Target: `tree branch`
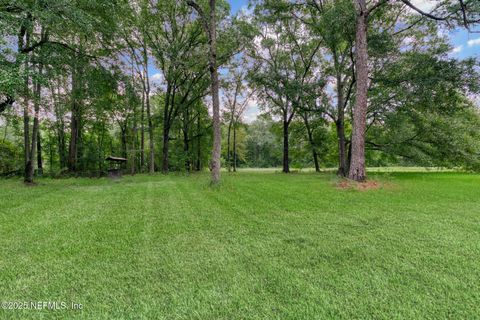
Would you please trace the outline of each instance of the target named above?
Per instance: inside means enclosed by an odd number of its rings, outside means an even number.
[[[195,10],[196,10],[200,17],[203,23],[203,25],[210,39],[210,31],[209,24],[206,18],[205,14],[203,10],[195,1],[191,0],[186,0],[187,5],[191,7]]]
[[[434,15],[430,13],[425,12],[420,9],[414,5],[408,0],[401,0],[403,3],[423,16],[427,17],[431,19],[439,21],[443,21],[447,20],[447,17],[439,17]]]
[[[15,101],[12,96],[7,96],[6,101],[0,103],[0,114],[4,112],[2,111],[5,111],[7,107],[12,106]]]
[[[368,17],[371,13],[380,7],[388,2],[390,0],[380,0],[375,4],[371,7],[371,8],[367,10],[366,16]]]

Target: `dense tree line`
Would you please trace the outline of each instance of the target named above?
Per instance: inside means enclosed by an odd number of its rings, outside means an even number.
[[[474,58],[459,60],[452,57],[450,44],[440,31],[444,29],[463,28],[473,32],[480,22],[480,7],[477,1],[440,1],[431,12],[425,12],[406,0],[397,1],[379,0],[368,4],[363,0],[251,1],[251,9],[232,16],[226,0],[192,1],[163,0],[74,1],[9,0],[0,4],[0,169],[2,175],[23,174],[27,183],[33,182],[35,174],[101,176],[107,168],[105,156],[114,155],[128,159],[125,170],[131,173],[211,170],[213,183],[220,181],[220,166],[234,172],[239,167],[282,167],[283,172],[305,167],[337,167],[338,175],[361,181],[366,178],[365,165],[413,165],[459,167],[476,170],[480,168],[480,115],[472,99],[480,91],[479,64]],[[247,121],[248,107],[260,109],[261,114],[255,121]]]

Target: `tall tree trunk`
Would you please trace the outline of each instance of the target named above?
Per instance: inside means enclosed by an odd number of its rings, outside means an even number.
[[[183,136],[184,151],[185,161],[185,168],[186,172],[190,172],[192,168],[191,167],[190,145],[190,141],[189,137],[190,131],[189,133],[190,114],[188,105],[185,109],[184,107],[183,118],[182,130]]]
[[[337,119],[337,121],[335,122],[337,134],[338,143],[339,159],[339,166],[336,174],[342,177],[346,177],[347,173],[348,164],[347,163],[346,142],[344,124],[344,120]]]
[[[355,107],[353,113],[352,148],[350,168],[348,178],[357,181],[363,181],[366,179],[365,160],[365,143],[366,121],[368,102],[368,61],[367,38],[367,17],[366,0],[356,0],[357,21],[356,28],[356,49],[355,51],[356,59],[355,63],[356,67],[356,77],[357,81]]]
[[[283,171],[284,173],[288,173],[290,172],[289,167],[289,123],[287,119],[287,115],[285,113],[284,117],[283,126]]]
[[[39,113],[41,93],[41,86],[39,81],[36,81],[35,84],[34,110],[34,119],[32,132],[31,147],[28,160],[26,165],[25,172],[26,172],[25,179],[25,183],[33,183],[35,164],[34,166],[37,145],[37,141],[39,134]],[[42,65],[40,65],[38,71],[41,76],[42,73]]]
[[[315,170],[316,172],[320,172],[319,160],[318,159],[318,154],[315,148],[313,148],[312,151],[312,155],[314,160]]]
[[[228,127],[227,138],[227,164],[228,172],[231,172],[231,161],[230,157],[231,151],[230,147],[231,139],[231,132],[233,119],[230,119]]]
[[[194,0],[187,0],[187,4],[192,7],[197,11],[204,23],[208,37],[209,47],[209,69],[211,80],[211,91],[213,115],[213,145],[211,165],[211,184],[217,184],[220,182],[221,154],[221,129],[220,114],[219,91],[219,85],[217,61],[216,34],[216,0],[209,0],[209,7],[210,10],[208,18],[204,13],[200,6]]]
[[[305,112],[302,116],[304,120],[305,128],[306,126],[308,140],[312,150],[312,156],[314,161],[315,169],[316,172],[320,172],[319,162],[318,159],[318,155],[313,137],[313,131],[308,120],[308,116]]]
[[[132,111],[133,115],[132,124],[131,139],[130,162],[131,160],[130,167],[131,175],[135,175],[136,169],[136,158],[137,152],[136,148],[137,136],[137,102],[132,102],[129,98],[129,106]],[[131,74],[134,75],[135,73],[135,59],[132,54],[131,65]],[[132,83],[131,81],[132,90],[135,90],[136,83],[135,82],[135,77],[132,77]]]
[[[169,145],[170,125],[170,121],[169,117],[170,113],[170,108],[173,108],[173,103],[175,102],[171,98],[171,92],[172,88],[169,82],[167,88],[165,99],[164,111],[163,126],[163,138],[162,161],[162,173],[167,174],[169,170]]]
[[[121,139],[122,153],[122,157],[126,159],[128,157],[127,150],[127,120],[124,120],[126,121],[122,124],[120,124],[121,134]]]
[[[196,167],[196,171],[200,171],[201,169],[201,141],[200,130],[201,126],[200,119],[200,114],[198,114],[197,119],[197,152]]]
[[[212,156],[212,184],[218,184],[220,181],[220,173],[221,163],[220,159],[221,155],[221,129],[220,114],[219,91],[219,84],[217,64],[216,39],[216,0],[209,0],[210,8],[209,31],[210,53],[209,62],[210,66],[211,82],[211,89],[213,113],[213,126],[214,134]]]
[[[345,128],[345,111],[344,107],[345,103],[343,83],[341,77],[337,70],[337,118],[335,122],[337,134],[338,144],[339,167],[336,174],[342,177],[346,177],[348,169],[347,164],[346,151]]]
[[[186,125],[185,128],[182,130],[183,134],[184,151],[185,159],[185,168],[186,172],[190,172],[191,171],[191,167],[189,151],[190,148],[189,143],[188,127]]]
[[[350,167],[352,156],[352,144],[351,142],[352,138],[350,135],[350,142],[347,143],[348,148],[347,157],[347,166]]]
[[[25,178],[28,174],[27,169],[27,167],[30,157],[30,119],[28,106],[29,104],[28,93],[26,93],[25,96],[24,100],[23,115],[23,119],[24,131],[23,129],[24,137],[24,152]],[[28,90],[28,85],[27,83],[27,89],[25,90]]]
[[[144,169],[145,159],[145,149],[144,151],[145,143],[145,124],[144,126],[145,120],[145,90],[142,90],[141,120],[141,131],[140,152],[140,170],[142,173]]]
[[[237,80],[236,82],[235,91],[234,96],[233,103],[230,107],[230,112],[231,112],[229,124],[228,128],[227,159],[228,172],[232,171],[231,170],[231,163],[230,154],[231,156],[230,147],[230,143],[232,124],[234,128],[234,136],[236,132],[235,132],[237,120],[235,116],[237,100],[237,96],[238,96],[241,84]],[[235,164],[234,165],[234,171],[236,171],[236,157],[234,157]],[[234,140],[234,154],[235,152],[235,138]]]
[[[233,171],[236,172],[237,170],[237,146],[236,126],[236,122],[234,122],[233,127]]]
[[[28,174],[27,168],[30,157],[30,125],[29,104],[30,100],[28,96],[29,96],[29,77],[27,74],[25,81],[25,85],[23,113],[23,124],[24,128],[23,132],[24,136],[24,161],[25,169],[24,174],[26,178]],[[25,62],[25,67],[28,71],[29,65],[28,58]]]
[[[103,163],[104,165],[103,158],[103,148],[104,144],[105,128],[105,123],[103,119],[101,121],[101,129],[97,139],[98,143],[98,166],[99,176],[101,176],[103,172]]]
[[[134,109],[134,122],[132,130],[132,137],[133,135],[132,142],[132,146],[131,144],[132,149],[131,154],[132,152],[131,161],[131,174],[134,175],[135,175],[136,171],[136,149],[137,131],[136,116],[136,112]]]
[[[153,174],[155,170],[155,159],[154,140],[153,125],[149,98],[147,98],[147,112],[149,140],[149,174]]]
[[[80,122],[79,107],[77,101],[73,101],[72,111],[72,115],[70,127],[70,142],[69,146],[68,165],[68,169],[73,172],[77,170],[78,150],[78,141],[80,137]]]
[[[146,88],[145,97],[147,113],[148,130],[149,138],[149,174],[153,174],[155,170],[155,160],[154,139],[153,124],[151,112],[150,97],[150,88],[148,68],[148,53],[145,44],[143,46],[143,53],[145,72],[145,84]]]
[[[67,168],[66,151],[65,134],[64,111],[64,107],[55,96],[52,88],[52,95],[54,98],[54,106],[56,121],[56,125],[55,125],[57,136],[57,142],[59,161],[59,166],[62,171],[66,166]],[[61,95],[60,94],[60,81],[58,81],[57,96]]]
[[[37,164],[38,174],[41,175],[43,174],[43,165],[42,152],[41,135],[40,128],[38,129],[37,140]]]
[[[70,136],[70,140],[68,160],[68,167],[69,171],[73,172],[78,170],[79,146],[80,141],[81,137],[81,103],[82,87],[80,78],[81,76],[81,68],[78,66],[74,66],[72,74],[72,100],[71,113]]]
[[[168,173],[169,169],[169,134],[170,128],[169,130],[168,126],[164,126],[163,131],[163,139],[162,158],[162,171],[164,174]]]
[[[53,165],[54,155],[54,151],[53,144],[51,136],[49,138],[49,144],[48,142],[49,150],[49,170],[51,174],[53,173],[54,163]]]
[[[30,143],[29,139],[30,133],[30,128],[29,103],[29,75],[28,71],[30,67],[29,64],[29,55],[27,52],[26,57],[24,64],[24,67],[26,75],[23,90],[24,88],[23,96],[24,100],[23,113],[23,123],[24,131],[23,129],[24,141],[24,176],[27,177],[27,166],[30,156]],[[18,52],[21,52],[25,44],[27,48],[30,44],[30,38],[26,23],[21,26],[18,36]],[[31,19],[31,14],[28,14],[27,18]]]
[[[58,149],[59,159],[60,169],[63,169],[67,166],[65,154],[66,154],[65,139],[65,131],[64,133],[65,128],[63,120],[63,118],[58,125],[57,131],[58,145]]]
[[[137,136],[137,119],[136,108],[134,105],[133,110],[133,125],[132,132],[131,153],[131,174],[135,176],[136,170],[136,158],[137,152],[136,148]]]

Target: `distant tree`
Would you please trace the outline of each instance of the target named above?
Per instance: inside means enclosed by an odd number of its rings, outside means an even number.
[[[251,52],[251,56],[254,61],[254,66],[251,71],[249,77],[252,86],[257,89],[258,95],[272,114],[280,117],[283,125],[283,173],[290,172],[289,163],[289,128],[290,124],[299,111],[311,108],[311,104],[315,103],[319,88],[323,87],[324,82],[318,66],[317,54],[320,48],[320,43],[315,35],[311,34],[302,26],[301,22],[291,19],[277,19],[277,14],[270,9],[268,2],[263,5],[257,5],[256,11],[258,34],[254,43],[255,47]]]
[[[274,123],[270,116],[267,115],[258,117],[257,119],[247,126],[246,145],[246,164],[250,167],[258,168],[273,167],[277,167],[282,165],[281,133],[277,136],[274,131]]]
[[[312,31],[320,36],[322,41],[322,45],[327,51],[331,58],[322,60],[325,67],[324,73],[334,78],[336,95],[335,104],[325,99],[322,100],[324,113],[334,122],[336,129],[338,145],[338,167],[337,174],[343,177],[347,176],[349,164],[347,152],[348,146],[346,132],[346,111],[352,99],[355,86],[354,55],[353,51],[354,39],[354,27],[351,22],[355,16],[354,8],[352,4],[351,0],[343,0],[339,1],[325,1],[322,6],[309,6],[305,16],[301,19]]]
[[[255,91],[247,87],[246,79],[248,67],[247,61],[244,59],[238,59],[233,61],[227,67],[228,75],[223,78],[222,84],[224,96],[225,115],[224,115],[228,124],[227,137],[227,150],[226,159],[228,171],[230,172],[233,164],[233,170],[235,173],[237,166],[237,130],[243,115]],[[231,139],[232,131],[233,133],[233,139]]]

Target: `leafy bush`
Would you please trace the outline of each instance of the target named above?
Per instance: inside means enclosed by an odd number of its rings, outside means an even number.
[[[11,143],[7,141],[0,141],[0,175],[7,175],[19,172],[22,166],[22,152],[21,148],[15,146]]]

